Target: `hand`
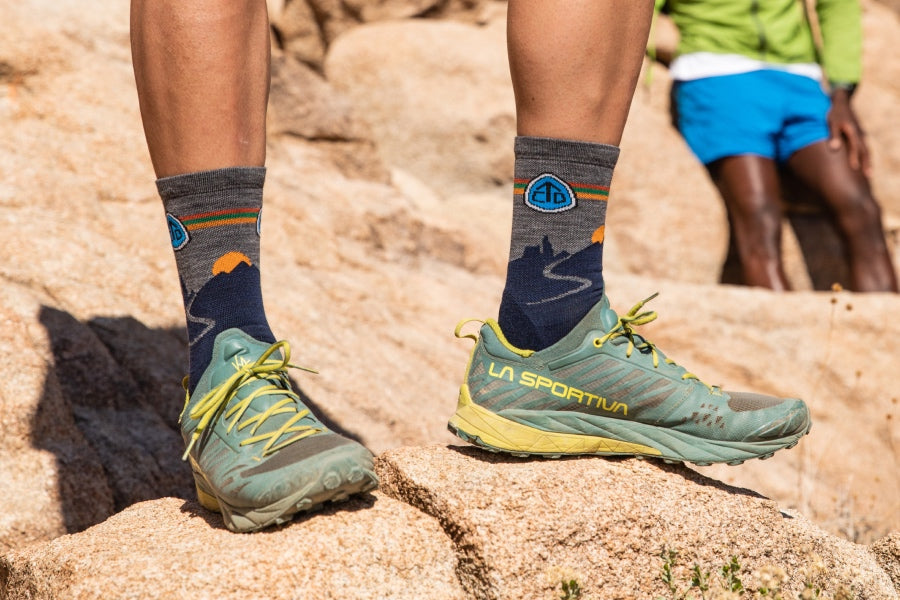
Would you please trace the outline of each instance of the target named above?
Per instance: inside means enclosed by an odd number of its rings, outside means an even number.
[[[832,95],[832,107],[827,117],[828,126],[830,131],[829,148],[836,151],[840,149],[846,142],[849,164],[852,169],[861,171],[868,178],[871,174],[871,166],[864,134],[850,105],[850,98],[848,92],[843,89],[836,89]]]

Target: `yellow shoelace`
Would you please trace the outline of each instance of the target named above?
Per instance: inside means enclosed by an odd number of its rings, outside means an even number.
[[[286,341],[280,341],[270,346],[255,362],[235,365],[236,371],[227,379],[206,394],[188,413],[188,418],[200,420],[182,457],[185,461],[195,443],[207,427],[225,408],[228,403],[242,386],[262,380],[269,382],[252,392],[224,412],[223,418],[230,421],[227,428],[229,433],[237,426],[238,431],[251,427],[250,436],[239,443],[243,446],[266,441],[262,451],[263,457],[295,442],[324,430],[307,425],[296,424],[311,412],[302,406],[299,396],[291,390],[286,368],[295,368],[316,374],[314,370],[290,364],[290,344]],[[261,413],[240,422],[245,413],[255,399],[273,395],[284,396]],[[282,425],[273,431],[257,434],[258,430],[270,417],[282,414],[293,414]],[[178,422],[183,419],[190,397],[186,390],[185,407]],[[270,358],[278,349],[282,350],[282,358]],[[281,443],[276,443],[281,437],[297,433]]]
[[[649,349],[653,359],[654,369],[659,367],[659,356],[655,344],[635,332],[634,327],[649,323],[656,319],[658,315],[655,311],[639,312],[646,303],[658,296],[658,292],[632,306],[627,314],[618,317],[618,323],[603,336],[594,340],[594,345],[599,348],[608,341],[624,336],[628,339],[628,347],[626,351],[626,357],[630,357],[635,348],[639,350]],[[683,380],[694,379],[706,386],[712,392],[718,392],[718,387],[709,385],[694,374],[685,370],[681,377]],[[678,365],[671,359],[665,358],[665,364]],[[635,345],[635,335],[642,341]]]

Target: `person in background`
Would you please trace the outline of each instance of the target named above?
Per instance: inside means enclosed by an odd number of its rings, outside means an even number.
[[[898,292],[898,283],[883,231],[880,208],[869,186],[871,167],[865,136],[850,103],[861,73],[861,10],[858,0],[818,0],[815,5],[821,33],[821,47],[817,46],[804,3],[793,0],[657,0],[657,7],[668,13],[681,35],[674,60],[669,66],[673,82],[672,96],[674,123],[697,158],[705,165],[725,204],[731,229],[731,253],[736,255],[742,282],[747,285],[786,290],[790,287],[783,268],[781,248],[782,202],[779,169],[786,169],[802,187],[823,200],[847,249],[851,290],[866,292]]]

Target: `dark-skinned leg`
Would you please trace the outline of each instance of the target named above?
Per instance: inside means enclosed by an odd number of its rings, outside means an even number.
[[[744,285],[744,282],[740,258],[738,252],[734,231],[734,226],[732,222],[731,214],[726,211],[728,220],[729,236],[729,242],[726,257],[721,268],[719,283],[729,285]]]
[[[845,147],[835,150],[829,148],[826,140],[803,148],[792,155],[786,164],[801,182],[823,198],[834,215],[838,228],[846,241],[850,260],[851,286],[854,291],[869,292],[885,291],[898,292],[898,282],[886,243],[881,218],[881,209],[872,194],[868,181],[861,172],[850,167]]]
[[[790,289],[781,261],[781,226],[782,216],[779,181],[775,163],[770,159],[753,155],[724,157],[706,166],[724,201],[732,228],[733,243],[740,261],[742,277],[744,285],[765,287],[781,291]]]

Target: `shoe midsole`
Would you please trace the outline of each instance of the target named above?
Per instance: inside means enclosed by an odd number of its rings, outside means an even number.
[[[543,454],[550,454],[562,452],[568,454],[630,454],[661,455],[660,451],[649,446],[598,436],[552,432],[542,430],[510,420],[474,403],[471,399],[467,384],[461,387],[457,410],[449,422],[451,426],[481,440],[487,445],[504,450]]]
[[[597,428],[597,433],[570,433],[549,431],[537,424],[529,422],[524,414],[497,414],[473,402],[467,385],[462,385],[456,414],[450,419],[450,425],[471,437],[477,437],[486,445],[507,451],[540,454],[582,454],[659,456],[679,460],[717,462],[751,458],[768,454],[792,444],[806,432],[775,440],[741,441],[706,439],[673,429],[618,419],[610,419],[589,415],[590,419],[580,422],[588,428]],[[580,418],[578,414],[567,411],[557,416],[570,420]],[[553,416],[551,410],[537,416],[546,419]]]

